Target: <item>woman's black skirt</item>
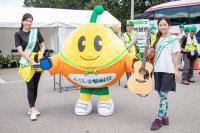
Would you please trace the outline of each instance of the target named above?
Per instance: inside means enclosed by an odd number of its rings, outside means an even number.
[[[162,91],[167,92],[172,91],[176,91],[176,85],[175,78],[175,74],[173,73],[157,72],[154,72],[155,86],[155,90],[159,91],[158,92]]]

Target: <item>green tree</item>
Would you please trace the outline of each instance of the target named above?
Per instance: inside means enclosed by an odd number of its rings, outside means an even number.
[[[94,6],[98,4],[101,5],[107,10],[114,16],[120,20],[120,21],[124,21],[125,20],[130,19],[131,13],[131,0],[91,0],[90,2],[85,4],[85,9],[90,9],[91,11],[94,7]],[[134,8],[134,14],[138,14],[143,13],[146,9],[150,7],[158,4],[163,3],[162,0],[134,0],[135,5]]]
[[[117,0],[91,0],[91,2],[85,4],[85,8],[84,9],[92,10],[96,5],[101,5],[105,8],[104,9],[108,11],[114,16],[121,21],[125,20],[126,19],[130,19],[130,0],[121,0],[121,2],[120,2]]]
[[[27,7],[38,7],[53,8],[69,9],[83,9],[85,5],[85,0],[24,0],[24,6]]]
[[[130,19],[131,13],[131,0],[24,0],[24,6],[29,7],[39,7],[54,8],[73,9],[80,9],[91,10],[97,5],[101,5],[105,8],[104,9],[108,11],[119,20],[123,23],[127,22],[125,21],[129,19]],[[158,4],[162,2],[162,0],[154,0],[156,1],[150,0],[135,0],[135,4],[134,8],[135,14],[143,13],[145,10],[151,6],[157,5]]]

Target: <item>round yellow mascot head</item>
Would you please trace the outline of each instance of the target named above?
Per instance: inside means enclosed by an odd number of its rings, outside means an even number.
[[[95,21],[93,15],[91,19],[91,23],[83,25],[78,28],[72,33],[68,37],[62,50],[62,54],[64,55],[75,64],[82,67],[98,67],[103,65],[109,62],[118,55],[125,49],[123,44],[121,40],[114,34],[113,34],[111,30],[104,25],[102,24],[94,23]],[[101,6],[97,6],[94,10],[94,14],[100,13],[100,15],[103,11],[103,9]]]

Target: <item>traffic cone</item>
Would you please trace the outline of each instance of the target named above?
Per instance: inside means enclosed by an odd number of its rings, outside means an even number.
[[[197,59],[198,69],[200,69],[200,58]]]
[[[198,70],[199,68],[198,64],[198,60],[195,60],[194,65],[194,70]]]

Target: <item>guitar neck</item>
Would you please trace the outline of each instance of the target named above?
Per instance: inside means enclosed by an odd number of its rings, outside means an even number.
[[[149,47],[145,47],[144,53],[143,57],[142,64],[141,68],[145,68],[147,56],[148,48]]]
[[[146,41],[146,45],[144,50],[143,61],[142,59],[142,64],[141,68],[144,69],[145,67],[147,58],[147,54],[150,42],[150,33],[147,31]]]

